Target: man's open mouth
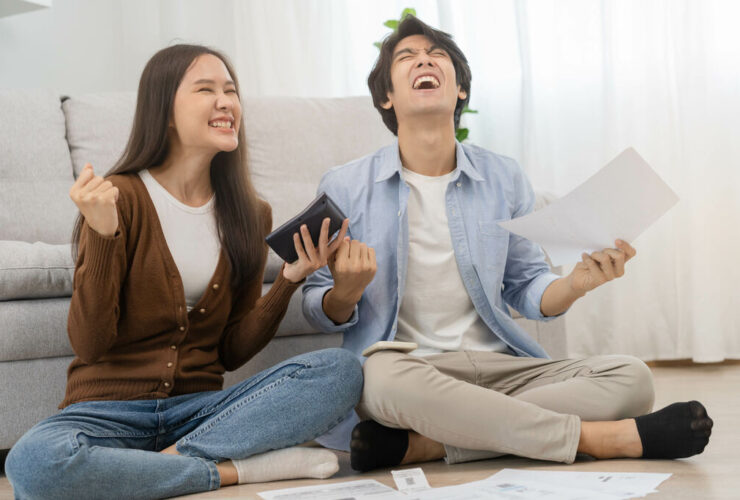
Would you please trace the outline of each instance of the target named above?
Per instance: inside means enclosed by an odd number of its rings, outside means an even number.
[[[439,88],[440,84],[438,79],[432,75],[423,75],[418,77],[417,77],[413,83],[413,89],[434,89]]]

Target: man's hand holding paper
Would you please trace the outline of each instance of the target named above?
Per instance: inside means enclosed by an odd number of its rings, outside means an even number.
[[[618,238],[629,243],[678,202],[678,197],[660,178],[633,148],[628,148],[593,176],[564,197],[559,199],[540,210],[519,218],[499,223],[505,229],[538,243],[546,250],[554,266],[581,261],[582,253],[590,254],[612,248]]]

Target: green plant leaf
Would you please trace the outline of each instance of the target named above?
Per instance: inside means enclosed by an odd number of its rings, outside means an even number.
[[[376,48],[381,49],[382,45],[382,42],[374,42],[374,44],[373,44]]]
[[[467,138],[469,134],[469,130],[466,128],[458,128],[456,132],[456,138],[458,142],[462,142]]]
[[[410,14],[411,15],[416,16],[416,10],[413,8],[405,8],[402,13],[400,19],[403,20],[406,16]]]
[[[399,22],[400,21],[391,19],[392,20],[387,20],[383,25],[395,31],[397,30],[399,23]]]
[[[465,106],[461,112],[461,114],[469,113],[476,114],[479,112],[476,110],[470,109],[469,107]]]

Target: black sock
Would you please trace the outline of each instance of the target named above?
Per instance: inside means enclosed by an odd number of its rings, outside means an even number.
[[[379,468],[398,466],[408,450],[408,430],[388,428],[372,420],[367,420],[356,425],[352,431],[350,447],[351,451],[350,458],[352,469],[363,472]]]
[[[671,459],[688,457],[702,452],[708,443],[713,421],[709,418],[703,405],[697,401],[675,403],[655,412],[635,418],[643,449],[643,458],[656,458]]]

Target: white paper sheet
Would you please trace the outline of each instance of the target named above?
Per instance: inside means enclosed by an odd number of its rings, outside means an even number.
[[[503,228],[537,243],[543,247],[555,266],[575,263],[581,260],[581,254],[615,247],[615,239],[631,242],[678,202],[678,197],[661,179],[633,148],[628,148],[582,184],[565,196],[537,211],[522,217],[499,223]]]
[[[408,497],[417,500],[617,500],[621,497],[601,493],[592,490],[560,485],[520,479],[516,481],[498,480],[494,475],[487,479],[458,485],[432,489],[412,494]]]
[[[669,478],[672,474],[638,473],[583,472],[540,471],[504,469],[486,479],[469,483],[418,492],[408,495],[416,500],[442,500],[485,499],[524,500],[623,500],[642,497],[657,490],[658,485]]]
[[[354,481],[326,484],[261,492],[257,494],[265,500],[400,500],[408,500],[409,497],[375,480],[360,480]]]
[[[534,482],[540,484],[557,485],[566,487],[570,486],[610,495],[624,499],[643,497],[649,493],[656,492],[659,485],[670,477],[671,473],[627,473],[605,472],[555,471],[541,471],[504,469],[489,478],[514,483],[521,481]]]
[[[393,478],[398,490],[399,491],[405,494],[411,494],[419,491],[423,491],[431,488],[422,469],[417,467],[415,468],[391,471]]]
[[[667,473],[629,473],[562,471],[545,471],[504,469],[486,479],[457,485],[402,493],[375,480],[363,480],[276,490],[257,493],[265,500],[491,500],[624,500],[643,497],[657,491],[657,487],[672,475]],[[419,477],[412,468],[393,475],[400,477]]]

